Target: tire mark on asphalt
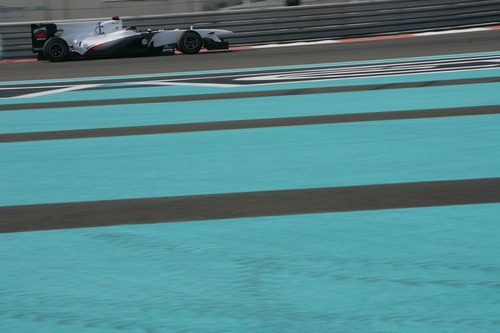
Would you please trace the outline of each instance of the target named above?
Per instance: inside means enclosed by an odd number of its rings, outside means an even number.
[[[455,80],[409,82],[382,84],[359,85],[347,86],[327,87],[271,90],[221,93],[166,96],[131,98],[112,99],[71,101],[32,103],[6,104],[0,105],[0,111],[64,108],[90,106],[102,106],[113,105],[136,104],[165,103],[175,102],[200,101],[246,98],[255,98],[297,95],[320,94],[329,93],[352,92],[374,90],[382,90],[412,88],[441,86],[500,82],[500,77],[489,77],[487,78],[461,79]]]
[[[155,125],[124,127],[53,131],[0,134],[0,143],[51,140],[106,137],[158,134],[206,131],[248,129],[257,128],[310,125],[357,122],[412,119],[442,117],[469,116],[475,115],[500,114],[500,104],[491,106],[480,106],[400,111],[362,113],[295,117],[260,119],[190,123]]]
[[[116,200],[48,204],[0,207],[0,233],[73,228],[134,224],[189,221],[284,215],[352,211],[475,204],[500,202],[500,178],[475,179],[405,183],[339,187],[215,194]]]

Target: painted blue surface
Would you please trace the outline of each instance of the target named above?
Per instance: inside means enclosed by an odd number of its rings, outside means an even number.
[[[498,311],[500,300],[500,242],[500,204],[480,205],[288,216],[82,229],[6,234],[0,235],[0,320],[4,333],[29,332],[47,333],[68,332],[305,332],[496,332],[500,330]]]
[[[434,180],[499,177],[500,168],[500,115],[477,116],[352,123],[220,131],[52,141],[5,143],[0,145],[0,155],[4,162],[0,166],[0,183],[3,188],[0,195],[0,205],[11,205],[161,196],[339,186]]]
[[[461,85],[419,88],[398,89],[327,94],[300,95],[203,101],[123,105],[83,107],[55,109],[44,109],[9,111],[0,112],[0,133],[9,133],[116,127],[216,121],[317,115],[391,111],[500,104],[500,83]]]
[[[14,98],[0,99],[0,104],[10,104],[33,103],[91,100],[121,98],[138,98],[160,96],[172,96],[236,92],[251,91],[261,91],[283,89],[297,89],[323,87],[329,87],[372,84],[385,84],[403,82],[424,82],[436,80],[446,80],[489,77],[500,76],[500,69],[490,69],[488,70],[475,70],[433,74],[424,74],[380,77],[368,78],[351,79],[316,81],[292,83],[260,85],[236,87],[204,87],[196,86],[166,86],[128,89],[106,90],[89,90],[73,91],[29,98]]]
[[[456,206],[270,217],[0,234],[0,329],[1,333],[117,332],[500,332],[498,313],[500,305],[500,204]],[[0,206],[75,201],[211,193],[495,177],[500,177],[500,115],[472,116],[172,134],[0,144]],[[499,104],[498,84],[469,85],[238,100],[0,112],[0,133],[16,132],[309,115],[402,110]],[[273,89],[497,76],[499,70],[491,70],[255,87],[250,89]],[[242,89],[169,87],[149,90],[153,95],[238,91]],[[14,103],[103,97],[99,93],[75,92],[34,99],[18,100]],[[106,98],[125,96],[122,90],[111,90]],[[141,89],[132,91],[138,95],[148,93]]]

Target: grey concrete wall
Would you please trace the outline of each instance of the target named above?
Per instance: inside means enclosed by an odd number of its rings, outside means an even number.
[[[201,11],[203,6],[203,0],[189,0],[185,1],[177,0],[93,0],[80,1],[68,0],[4,0],[0,2],[0,21],[5,22],[14,22],[48,20],[75,19],[102,17],[141,15],[164,14],[172,13],[196,11]]]
[[[212,10],[226,9],[230,7],[241,8],[275,6],[283,6],[287,0],[87,0],[83,1],[71,0],[1,0],[0,5],[0,22],[31,22],[55,20],[95,18],[102,18],[116,16],[131,16],[165,14],[197,12]],[[300,0],[304,4],[323,3],[344,2],[353,0]]]

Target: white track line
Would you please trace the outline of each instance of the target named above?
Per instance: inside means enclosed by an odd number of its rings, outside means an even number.
[[[339,43],[377,40],[386,39],[391,39],[412,37],[440,35],[465,33],[485,31],[500,29],[500,26],[493,26],[489,27],[458,29],[439,31],[434,31],[408,34],[390,35],[375,36],[369,37],[352,38],[333,40],[326,40],[306,42],[278,43],[250,46],[245,48],[253,49],[276,48],[282,47],[305,46],[327,44]]]
[[[26,94],[13,97],[9,97],[13,99],[23,98],[27,98],[38,97],[53,94],[64,92],[72,91],[89,88],[101,85],[99,84],[86,84],[82,85],[77,85],[58,89],[48,90],[43,91],[35,93]]]

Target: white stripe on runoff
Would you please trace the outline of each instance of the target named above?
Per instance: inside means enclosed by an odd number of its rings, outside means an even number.
[[[23,98],[30,98],[43,96],[48,95],[65,92],[78,90],[91,88],[94,87],[101,85],[99,84],[85,84],[81,85],[64,86],[63,88],[46,90],[38,92],[15,96],[16,97],[9,97],[14,99]],[[19,87],[16,89],[20,89],[23,87]],[[55,88],[53,87],[45,87],[48,88]]]

